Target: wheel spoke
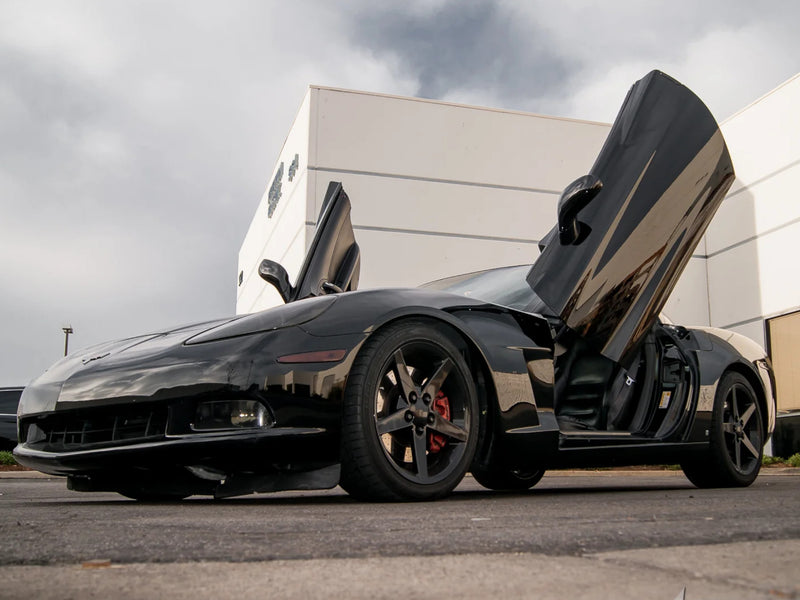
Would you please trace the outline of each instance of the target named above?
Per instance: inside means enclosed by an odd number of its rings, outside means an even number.
[[[752,416],[756,409],[755,403],[752,403],[744,412],[741,417],[742,425],[746,425],[750,418]]]
[[[445,358],[431,377],[426,384],[423,390],[423,395],[428,394],[431,398],[435,398],[453,367],[453,363],[449,358]]]
[[[735,467],[741,472],[741,440],[737,436],[734,440]]]
[[[410,423],[406,419],[406,414],[407,410],[404,408],[385,417],[377,419],[377,424],[378,434],[381,435],[399,430],[410,426]]]
[[[394,404],[408,406],[407,400],[403,397],[402,388],[395,377],[389,377],[390,374],[394,374],[394,367],[385,374],[379,387],[380,393],[388,404],[391,405],[392,398],[395,400]]]
[[[725,433],[727,433],[733,435],[735,434],[735,426],[733,422],[724,422],[722,426],[724,434]]]
[[[468,434],[466,430],[446,419],[437,413],[434,413],[434,422],[428,425],[428,429],[432,430],[437,433],[444,435],[456,441],[464,442],[468,439]]]
[[[736,390],[736,386],[731,388],[731,402],[732,406],[731,408],[735,421],[739,421],[739,410],[737,401]]]
[[[409,373],[402,350],[399,349],[394,352],[394,369],[397,380],[401,388],[404,399],[408,401],[411,394],[415,391],[416,387]]]
[[[752,455],[753,457],[758,458],[759,456],[759,452],[748,437],[744,436],[745,437],[741,438],[742,443],[746,448]]]
[[[427,450],[427,436],[423,434],[414,433],[413,438],[413,456],[415,465],[417,470],[417,474],[420,478],[427,479],[428,477]]]

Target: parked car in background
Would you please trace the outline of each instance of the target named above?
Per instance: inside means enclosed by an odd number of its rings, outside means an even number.
[[[0,389],[0,450],[11,451],[17,443],[17,412],[19,400],[24,388],[20,387],[4,387]]]

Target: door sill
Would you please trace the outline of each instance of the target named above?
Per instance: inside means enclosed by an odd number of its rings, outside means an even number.
[[[575,429],[577,430],[560,430],[560,435],[571,437],[613,438],[626,437],[632,437],[631,433],[627,431],[608,431],[586,430]]]

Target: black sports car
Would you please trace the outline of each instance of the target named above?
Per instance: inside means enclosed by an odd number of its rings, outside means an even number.
[[[282,266],[265,259],[259,274],[278,289],[286,304],[271,310],[96,346],[64,358],[26,388],[19,406],[17,460],[24,465],[67,478],[70,489],[115,491],[135,499],[166,499],[204,493],[218,497],[286,489],[319,489],[339,485],[358,498],[373,500],[434,499],[448,494],[469,470],[480,483],[492,489],[525,489],[537,483],[546,468],[676,462],[698,486],[742,486],[751,484],[759,472],[763,447],[773,429],[775,411],[769,362],[762,349],[741,335],[710,328],[684,328],[659,321],[661,309],[735,176],[729,155],[716,121],[693,92],[655,70],[633,86],[590,173],[567,187],[558,203],[558,224],[541,243],[542,254],[532,266],[509,267],[458,276],[418,288],[357,291],[360,257],[350,221],[350,201],[339,183],[329,185],[313,242],[294,286]]]

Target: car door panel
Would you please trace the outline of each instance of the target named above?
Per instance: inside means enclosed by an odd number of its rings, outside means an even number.
[[[571,244],[553,235],[528,275],[528,282],[553,313],[603,355],[617,363],[630,354],[654,323],[735,176],[725,142],[713,116],[692,92],[663,73],[654,71],[633,86],[590,173],[592,181],[600,180],[600,188],[576,216],[581,232]]]

